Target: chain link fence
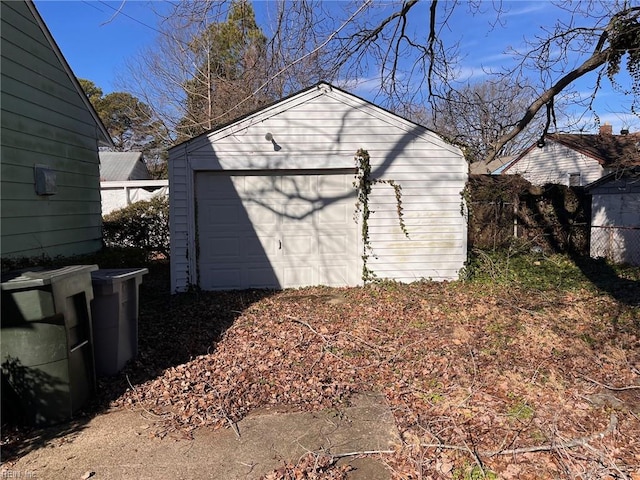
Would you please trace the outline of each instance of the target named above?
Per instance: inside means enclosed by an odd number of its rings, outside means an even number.
[[[604,258],[615,263],[640,265],[640,222],[629,221],[623,226],[591,226],[591,196],[582,188],[557,185],[534,186],[521,179],[498,176],[470,176],[466,197],[469,214],[469,247],[484,250],[495,250],[507,248],[532,249],[558,253],[566,253],[583,257]]]
[[[594,258],[605,258],[616,263],[624,263],[632,265],[640,265],[640,226],[633,227],[617,226],[591,226],[590,233],[590,256]]]

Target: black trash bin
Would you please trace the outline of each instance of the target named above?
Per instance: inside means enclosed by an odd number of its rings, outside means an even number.
[[[55,423],[69,419],[95,392],[95,373],[93,356],[91,310],[90,304],[93,297],[91,272],[98,269],[97,265],[77,265],[52,269],[35,269],[12,272],[2,275],[1,338],[1,360],[3,383],[2,399],[3,407],[20,416],[23,422],[41,425]]]
[[[94,298],[91,304],[93,322],[94,348],[96,371],[97,375],[114,375],[121,371],[127,362],[137,356],[138,341],[139,286],[142,281],[142,276],[148,273],[148,268],[140,269],[100,269],[92,272],[92,282],[94,294]]]

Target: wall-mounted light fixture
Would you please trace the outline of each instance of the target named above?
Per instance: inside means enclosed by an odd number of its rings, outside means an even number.
[[[544,137],[542,137],[537,141],[536,146],[539,148],[543,148],[546,144]]]
[[[267,132],[265,135],[265,139],[273,144],[274,150],[274,151],[278,151],[282,149],[281,148],[276,142],[273,136],[270,132]]]

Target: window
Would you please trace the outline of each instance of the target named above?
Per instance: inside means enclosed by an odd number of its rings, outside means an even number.
[[[569,173],[569,186],[581,186],[581,174],[579,173]]]

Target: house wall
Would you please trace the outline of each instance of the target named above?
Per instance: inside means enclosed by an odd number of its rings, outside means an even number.
[[[603,257],[619,263],[628,263],[634,265],[640,265],[640,180],[637,176],[632,180],[626,177],[622,177],[602,184],[592,189],[592,209],[590,251],[591,257],[596,258]]]
[[[569,186],[569,174],[581,173],[580,186],[586,185],[602,177],[608,172],[594,159],[553,141],[548,140],[543,148],[534,147],[503,173],[506,174],[519,174],[535,185],[543,185],[549,183]]]
[[[159,196],[168,198],[169,194],[168,180],[139,180],[137,181],[107,181],[101,182],[102,212],[103,216],[139,201],[146,201]]]
[[[405,237],[398,224],[398,210],[394,191],[389,185],[375,184],[369,203],[374,212],[369,220],[372,247],[377,258],[371,260],[370,266],[379,277],[403,281],[413,281],[425,278],[440,280],[456,278],[466,259],[466,218],[462,215],[462,194],[467,178],[468,166],[459,149],[444,142],[440,137],[424,128],[400,118],[356,97],[322,86],[287,99],[248,118],[209,135],[204,135],[170,150],[169,169],[171,189],[172,287],[178,292],[197,280],[195,256],[196,236],[193,215],[194,196],[193,175],[196,170],[273,170],[284,171],[298,169],[352,169],[355,175],[355,154],[361,147],[370,153],[373,178],[394,181],[402,187],[403,218],[409,233],[409,238]],[[265,139],[267,132],[272,134],[275,145]]]
[[[0,208],[2,221],[1,253],[3,257],[34,256],[45,254],[51,256],[79,254],[95,251],[101,247],[101,213],[97,143],[97,125],[27,4],[23,2],[1,2],[1,123],[2,127]],[[57,194],[44,196],[37,195],[34,186],[34,168],[35,164],[47,166],[54,173]]]

